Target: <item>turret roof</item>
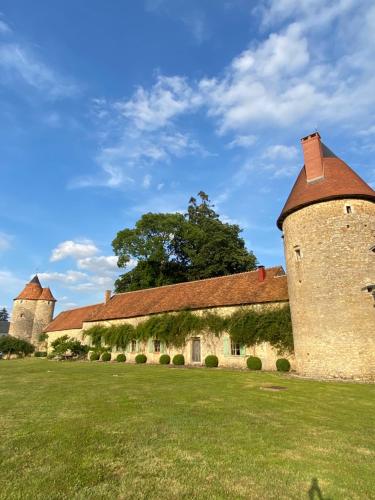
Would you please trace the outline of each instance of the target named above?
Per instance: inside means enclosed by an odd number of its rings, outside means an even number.
[[[39,279],[37,275],[35,275],[30,282],[26,284],[24,288],[18,296],[17,296],[15,300],[41,300],[56,301],[52,294],[51,290],[48,288],[42,288]]]
[[[320,202],[334,199],[351,198],[368,199],[375,202],[375,191],[357,174],[341,159],[336,156],[328,147],[321,143],[322,159],[323,169],[324,175],[316,180],[309,182],[307,181],[306,166],[302,168],[287,200],[277,221],[277,226],[282,229],[283,222],[288,215],[306,206]]]

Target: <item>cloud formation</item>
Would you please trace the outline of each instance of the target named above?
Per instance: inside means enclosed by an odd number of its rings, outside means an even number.
[[[96,245],[90,240],[78,240],[76,241],[70,240],[59,243],[56,248],[52,250],[50,261],[55,262],[68,258],[79,259],[95,256],[99,251]]]

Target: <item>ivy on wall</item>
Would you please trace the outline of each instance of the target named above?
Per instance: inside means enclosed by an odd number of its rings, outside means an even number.
[[[293,352],[293,345],[292,326],[289,305],[281,308],[258,311],[243,308],[239,309],[231,315],[223,316],[214,311],[205,311],[202,315],[198,315],[188,310],[181,311],[177,313],[166,313],[153,316],[135,326],[129,324],[113,325],[108,326],[96,325],[84,331],[83,334],[90,337],[92,345],[97,348],[103,345],[125,350],[129,343],[133,340],[147,341],[149,339],[158,339],[168,346],[182,347],[190,336],[202,333],[210,333],[219,337],[226,331],[234,341],[249,346],[264,342],[268,342],[280,352],[286,351]]]

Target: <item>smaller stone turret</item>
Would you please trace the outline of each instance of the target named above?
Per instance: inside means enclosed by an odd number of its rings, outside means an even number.
[[[37,274],[25,287],[22,291],[14,300],[11,323],[9,333],[12,336],[26,340],[34,344],[38,343],[39,334],[43,332],[44,328],[52,321],[56,299],[53,296],[50,288],[42,288]]]

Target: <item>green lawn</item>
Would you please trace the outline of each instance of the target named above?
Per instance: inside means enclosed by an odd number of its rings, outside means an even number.
[[[159,366],[51,361],[44,359],[0,361],[0,468],[1,478],[0,497],[6,499],[186,498],[307,499],[312,480],[316,478],[324,499],[375,499],[375,386],[350,383],[316,382],[298,379],[285,375],[211,369],[183,369]],[[288,390],[273,392],[259,388],[268,384],[285,386]]]

